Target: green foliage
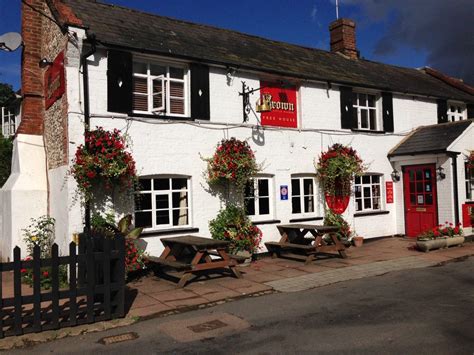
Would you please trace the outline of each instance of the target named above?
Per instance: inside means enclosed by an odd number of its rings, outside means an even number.
[[[11,85],[3,83],[0,83],[0,107],[8,106],[8,105],[11,101],[15,99],[15,94]]]
[[[331,209],[327,209],[323,224],[325,225],[332,226],[336,226],[340,228],[340,230],[341,231],[337,232],[338,238],[338,239],[342,241],[348,241],[352,235],[353,233],[351,230],[349,223],[339,214],[334,213]]]
[[[355,175],[361,175],[366,169],[361,159],[358,154],[353,148],[339,144],[335,144],[329,148],[327,152],[323,152],[316,165],[316,169],[317,177],[325,193],[331,196],[346,196],[350,195],[352,182]]]
[[[209,224],[210,232],[213,239],[222,240],[226,240],[230,242],[229,250],[232,254],[238,251],[247,251],[254,254],[258,249],[262,238],[262,232],[258,227],[254,226],[248,217],[245,213],[244,209],[234,205],[230,205],[220,211],[216,218],[210,221]]]
[[[463,235],[463,231],[460,223],[455,225],[447,220],[444,225],[440,224],[430,229],[425,231],[417,237],[417,240],[433,240],[433,239],[446,237],[451,238],[451,237]]]
[[[0,187],[4,185],[8,178],[11,172],[11,165],[13,146],[12,138],[4,137],[0,133]]]
[[[24,239],[27,249],[28,255],[33,256],[33,249],[35,245],[39,245],[41,252],[41,258],[47,258],[51,257],[51,253],[52,245],[54,242],[55,223],[55,219],[51,217],[45,216],[40,217],[31,219],[31,224],[26,228],[22,230],[24,235]]]

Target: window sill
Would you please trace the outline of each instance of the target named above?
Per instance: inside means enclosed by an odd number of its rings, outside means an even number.
[[[364,133],[379,134],[383,134],[387,133],[384,131],[367,130],[352,128],[351,131],[355,132]]]
[[[194,233],[199,232],[199,228],[195,228],[190,227],[186,228],[174,228],[159,230],[154,230],[146,231],[142,232],[141,237],[143,238],[159,236],[166,235],[180,234],[187,233]]]
[[[128,117],[150,118],[154,119],[163,120],[184,121],[194,121],[195,119],[191,117],[175,116],[155,115],[151,114],[137,113],[129,112]]]
[[[302,222],[315,221],[319,221],[324,219],[324,217],[304,217],[300,218],[297,218],[291,219],[290,218],[289,223]]]
[[[253,221],[251,222],[255,225],[259,225],[274,224],[281,223],[281,220],[265,220],[261,221]]]
[[[391,212],[386,210],[381,210],[379,211],[375,211],[359,212],[354,214],[354,217],[373,216],[376,215],[381,215],[388,214]]]

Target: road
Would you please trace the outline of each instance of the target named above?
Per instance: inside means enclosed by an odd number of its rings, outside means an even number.
[[[396,272],[377,277],[355,280],[302,292],[274,294],[231,302],[211,308],[136,323],[130,327],[65,339],[11,352],[17,354],[47,353],[90,354],[194,354],[198,353],[215,354],[314,354],[474,354],[474,257],[464,261],[452,263],[442,266]],[[225,326],[219,330],[225,333],[209,339],[186,342],[176,341],[172,336],[181,337],[191,334],[195,336],[207,336],[205,331],[194,328],[194,333],[185,325],[168,326],[173,322],[186,321],[189,325],[205,316],[216,317],[223,322],[213,321],[207,325],[222,325],[231,324],[233,319],[241,322],[239,330],[229,331]],[[103,337],[131,331],[136,332],[139,337],[134,340],[106,345],[97,342]],[[164,329],[174,329],[167,333]]]

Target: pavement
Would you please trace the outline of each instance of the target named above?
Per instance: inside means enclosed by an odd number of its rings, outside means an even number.
[[[127,315],[125,319],[93,324],[80,329],[74,328],[66,328],[51,332],[46,332],[20,337],[12,337],[0,340],[0,349],[24,346],[33,342],[42,342],[72,335],[129,325],[139,320],[162,317],[198,309],[212,307],[243,298],[260,296],[278,292],[287,293],[307,290],[335,283],[381,275],[396,271],[428,267],[462,259],[474,255],[474,243],[468,241],[461,247],[456,247],[423,253],[415,250],[413,240],[396,237],[367,241],[359,248],[352,247],[347,250],[347,258],[332,257],[317,259],[311,264],[307,265],[300,261],[276,258],[264,257],[244,267],[239,267],[243,276],[240,280],[223,273],[209,275],[193,280],[182,289],[178,289],[175,283],[158,277],[152,274],[127,284],[126,301]]]

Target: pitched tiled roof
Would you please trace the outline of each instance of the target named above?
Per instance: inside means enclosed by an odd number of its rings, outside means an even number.
[[[326,81],[354,86],[369,87],[396,92],[425,95],[448,99],[456,99],[468,102],[474,102],[474,96],[457,89],[419,70],[388,65],[361,59],[357,60],[348,59],[340,55],[317,49],[304,47],[204,25],[192,23],[89,0],[62,0],[69,6],[87,29],[95,34],[98,41],[104,45],[128,48],[134,50],[207,62],[301,78]]]
[[[460,121],[419,127],[402,141],[394,148],[388,154],[389,157],[404,155],[433,154],[446,152],[448,147],[474,122],[471,120]]]

